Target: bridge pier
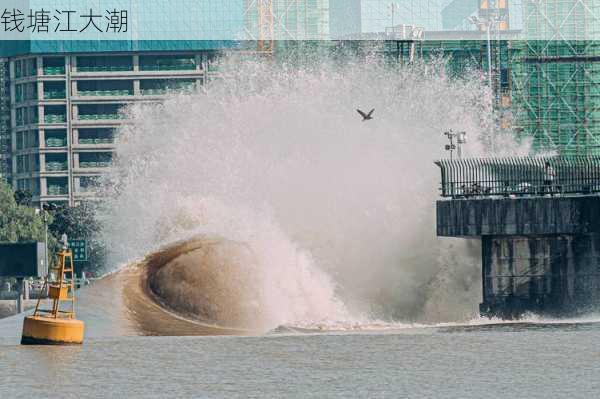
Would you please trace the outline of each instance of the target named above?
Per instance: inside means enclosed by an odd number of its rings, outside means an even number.
[[[594,309],[600,302],[600,196],[575,196],[555,197],[532,196],[512,197],[483,197],[443,200],[437,202],[437,236],[482,239],[482,278],[483,301],[480,306],[481,314],[485,316],[513,319],[529,312],[551,316],[571,316]]]

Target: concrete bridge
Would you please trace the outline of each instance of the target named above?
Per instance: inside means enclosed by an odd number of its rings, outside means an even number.
[[[600,303],[600,159],[589,157],[575,158],[525,158],[443,161],[437,163],[442,172],[442,200],[437,202],[437,235],[443,237],[458,237],[481,240],[482,250],[483,301],[480,307],[482,315],[508,319],[517,318],[528,312],[552,316],[570,316],[592,310]]]

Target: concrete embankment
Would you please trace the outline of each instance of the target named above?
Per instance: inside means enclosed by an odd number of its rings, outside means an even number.
[[[3,318],[15,315],[17,314],[18,305],[16,300],[0,300],[0,318]],[[23,300],[23,310],[26,311],[34,308],[36,304],[37,300],[33,299],[34,300]]]

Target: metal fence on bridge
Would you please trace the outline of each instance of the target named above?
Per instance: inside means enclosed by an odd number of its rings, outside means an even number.
[[[521,157],[474,159],[442,160],[435,163],[441,168],[441,196],[449,198],[465,198],[481,196],[529,196],[549,194],[553,195],[566,194],[584,194],[600,193],[600,156],[580,156],[578,157]]]

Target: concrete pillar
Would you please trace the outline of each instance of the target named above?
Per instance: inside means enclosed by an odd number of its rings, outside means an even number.
[[[41,178],[40,181],[40,196],[47,196],[47,179],[45,178]]]
[[[134,81],[133,79],[133,92],[134,96],[138,96],[141,95],[140,86],[140,81],[139,79],[135,79]]]
[[[39,129],[38,132],[38,138],[39,146],[40,148],[44,148],[46,147],[45,138],[45,129]]]
[[[11,126],[13,130],[15,129],[17,125],[16,124],[16,110],[17,109],[13,108],[11,110]],[[14,105],[14,102],[13,103]]]
[[[23,280],[22,293],[23,297],[25,300],[29,300],[30,298],[30,281],[25,279]]]
[[[37,68],[37,76],[39,76],[43,75],[43,57],[39,56],[37,58],[36,56]]]
[[[18,295],[16,302],[16,313],[19,314],[24,312],[24,306],[23,295],[21,294]]]
[[[138,72],[139,70],[139,55],[133,55],[132,63],[133,65],[133,70],[134,72]]]
[[[16,85],[14,82],[14,80],[11,80],[10,89],[11,87],[10,94],[10,104],[14,106],[16,102]]]
[[[45,123],[45,113],[44,106],[42,105],[38,105],[38,119],[39,123]]]

